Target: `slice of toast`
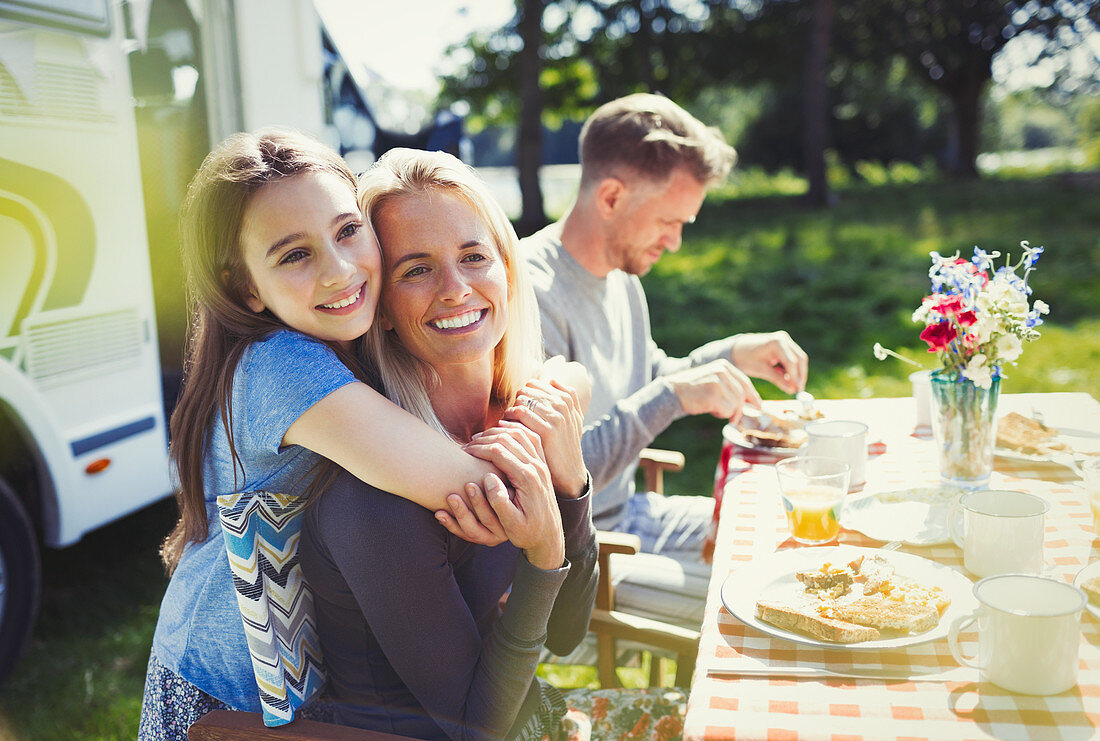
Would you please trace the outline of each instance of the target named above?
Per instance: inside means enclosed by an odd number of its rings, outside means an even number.
[[[800,606],[761,600],[756,603],[755,613],[757,618],[783,629],[804,633],[824,641],[839,643],[855,643],[879,638],[878,630],[846,621],[823,616],[813,606]]]
[[[1033,455],[1043,455],[1055,451],[1068,450],[1068,446],[1056,440],[1059,430],[1047,426],[1037,420],[1026,417],[1016,412],[1009,412],[998,421],[996,441],[997,446]]]
[[[826,617],[858,624],[881,630],[895,631],[909,634],[922,633],[936,626],[939,621],[939,613],[935,606],[929,605],[912,604],[873,597],[862,597],[842,605],[832,605],[822,608],[822,614]]]

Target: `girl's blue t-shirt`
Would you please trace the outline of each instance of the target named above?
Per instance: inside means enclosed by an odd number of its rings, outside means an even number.
[[[171,579],[162,602],[152,648],[161,664],[214,697],[236,709],[260,712],[258,690],[236,597],[216,505],[217,496],[238,491],[260,490],[283,493],[302,490],[310,482],[310,471],[322,458],[309,450],[296,445],[280,446],[288,427],[306,410],[335,390],[357,380],[326,344],[294,331],[279,330],[247,348],[235,372],[232,391],[233,442],[244,469],[234,467],[224,424],[218,415],[212,428],[204,468],[205,495],[209,528],[205,541],[188,545]]]

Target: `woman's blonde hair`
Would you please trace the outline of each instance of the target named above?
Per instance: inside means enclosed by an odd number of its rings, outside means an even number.
[[[389,204],[404,197],[437,193],[451,194],[467,203],[487,225],[505,267],[508,285],[507,321],[503,337],[494,352],[492,398],[504,406],[511,404],[522,385],[535,374],[542,360],[541,331],[536,300],[518,255],[518,237],[504,211],[475,171],[450,154],[400,148],[388,151],[359,178],[359,204],[365,218],[373,222]],[[430,366],[417,358],[402,345],[395,331],[382,329],[381,322],[375,322],[364,338],[368,356],[375,366],[388,398],[444,434],[450,436],[434,412],[427,392],[440,381]]]

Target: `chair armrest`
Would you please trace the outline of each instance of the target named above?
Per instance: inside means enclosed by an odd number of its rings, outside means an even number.
[[[615,531],[599,530],[597,534],[597,541],[601,558],[612,553],[635,554],[641,550],[641,542],[639,537],[631,533],[623,533]]]
[[[361,729],[302,719],[297,719],[286,725],[275,727],[265,727],[260,713],[244,712],[225,710],[216,710],[202,717],[191,726],[187,734],[188,741],[408,741],[407,737],[375,731]]]
[[[683,470],[685,463],[685,457],[681,452],[650,448],[644,448],[639,455],[639,465],[644,471],[646,490],[663,493],[663,475],[666,470],[676,472]]]
[[[701,632],[623,612],[598,608],[593,610],[589,625],[589,630],[612,638],[628,640],[646,644],[675,653],[677,657],[677,668],[676,685],[684,687],[689,686],[696,662]]]
[[[610,555],[616,553],[628,555],[638,553],[641,549],[641,541],[637,535],[612,531],[597,531],[598,555],[598,569],[599,573],[597,586],[596,607],[606,610],[614,608],[614,600],[613,587],[610,576]]]

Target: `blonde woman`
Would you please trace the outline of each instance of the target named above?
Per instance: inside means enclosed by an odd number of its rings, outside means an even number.
[[[510,492],[491,477],[484,480],[486,497],[510,542],[493,547],[473,545],[453,535],[456,523],[343,475],[307,513],[302,542],[302,568],[314,590],[319,632],[330,678],[328,694],[337,722],[426,739],[555,737],[564,732],[565,699],[555,689],[536,680],[535,671],[543,644],[559,655],[570,652],[584,636],[594,600],[596,545],[590,510],[589,479],[580,451],[582,405],[575,392],[555,381],[522,382],[542,362],[536,308],[516,253],[516,237],[503,212],[471,170],[447,154],[393,149],[360,179],[360,204],[378,234],[383,260],[379,317],[366,339],[387,395],[501,470],[515,487]]]

